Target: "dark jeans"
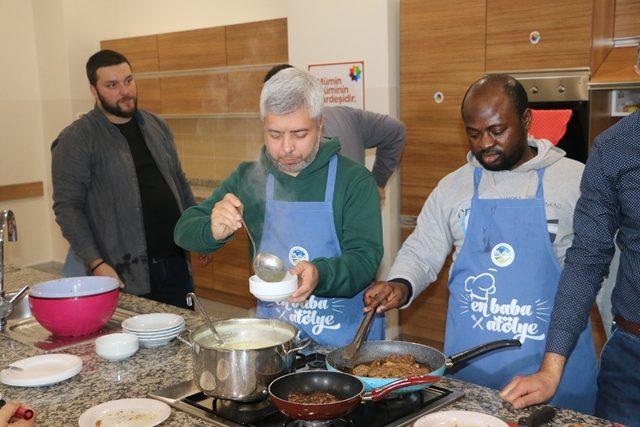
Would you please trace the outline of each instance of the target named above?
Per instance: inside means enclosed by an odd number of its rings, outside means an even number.
[[[184,308],[189,308],[186,304],[186,294],[193,291],[194,288],[192,278],[184,255],[173,255],[165,257],[149,257],[149,271],[151,283],[151,293],[142,296],[149,299],[168,304]]]
[[[614,327],[611,335],[601,355],[601,365],[598,380],[598,391],[596,407],[596,415],[600,417],[632,427],[640,426],[640,338],[619,328]]]

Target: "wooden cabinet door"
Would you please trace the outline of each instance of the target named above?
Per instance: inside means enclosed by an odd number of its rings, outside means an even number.
[[[108,49],[116,51],[126,56],[135,73],[150,72],[154,72],[158,71],[158,51],[156,35],[126,38],[122,39],[106,40],[100,42],[101,49]]]
[[[487,0],[486,71],[508,71],[589,67],[592,41],[593,0],[539,0],[535,1],[517,0]],[[538,43],[530,42],[531,32],[538,32],[540,36]]]
[[[427,197],[443,177],[466,163],[467,144],[460,112],[461,102],[468,86],[484,74],[485,66],[485,1],[443,1],[402,0],[400,11],[400,61],[400,89],[401,119],[407,127],[407,139],[401,165],[401,215],[418,216]],[[447,263],[443,268],[439,279],[407,309],[400,311],[402,333],[437,347],[442,347],[448,297],[446,282],[449,267]],[[403,228],[403,238],[413,230]],[[441,102],[436,102],[436,93],[442,93]]]
[[[186,70],[226,66],[226,48],[225,27],[208,28],[162,34],[158,34],[158,58],[160,71]]]
[[[215,73],[213,74],[208,74],[168,77],[161,77],[162,114],[214,114],[227,112],[227,73]]]
[[[281,63],[287,62],[288,54],[287,19],[285,18],[226,26],[226,38],[227,66],[238,65]]]

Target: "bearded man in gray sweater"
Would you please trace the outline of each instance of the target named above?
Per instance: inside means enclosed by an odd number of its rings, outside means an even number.
[[[520,82],[507,75],[490,75],[479,80],[470,87],[463,101],[462,114],[470,149],[467,164],[443,178],[428,198],[418,218],[416,229],[403,244],[390,271],[388,281],[375,283],[365,294],[366,311],[373,309],[373,296],[383,297],[378,311],[407,306],[435,280],[453,246],[454,252],[448,287],[450,292],[445,337],[445,353],[450,354],[494,340],[513,339],[520,341],[521,347],[493,352],[473,360],[452,376],[499,390],[514,376],[533,373],[542,359],[550,315],[565,254],[573,239],[572,221],[584,164],[565,158],[565,153],[546,140],[537,140],[526,137],[532,120],[526,93]],[[553,400],[553,404],[587,413],[594,413],[596,363],[590,326],[583,331],[579,342],[568,362],[571,366]]]

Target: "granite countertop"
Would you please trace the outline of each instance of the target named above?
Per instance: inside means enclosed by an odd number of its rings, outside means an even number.
[[[75,354],[83,359],[84,367],[78,375],[68,380],[51,386],[27,388],[0,385],[0,392],[5,398],[26,401],[36,409],[39,425],[64,426],[77,425],[78,418],[87,409],[95,405],[115,399],[130,398],[142,398],[157,390],[192,378],[192,365],[189,347],[175,339],[168,346],[152,349],[142,349],[130,358],[119,362],[110,362],[102,359],[95,354],[93,343],[89,342],[65,349],[65,353]],[[472,410],[514,420],[531,412],[534,408],[522,411],[514,411],[507,407],[493,390],[444,377],[440,384],[445,387],[464,391],[466,396],[446,409]],[[201,322],[193,312],[121,293],[119,306],[138,313],[161,312],[170,312],[182,315],[186,320],[187,328],[192,328]],[[8,290],[56,278],[55,276],[32,269],[24,268],[5,271],[5,283]],[[0,366],[4,366],[20,359],[44,353],[0,335]],[[591,426],[607,425],[606,421],[567,410],[560,410],[551,425],[560,426],[570,423],[579,423]],[[170,417],[162,426],[199,426],[211,424],[183,412],[173,409]]]

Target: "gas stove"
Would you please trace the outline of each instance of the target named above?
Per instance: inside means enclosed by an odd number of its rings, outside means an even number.
[[[425,414],[439,410],[464,396],[463,392],[450,390],[433,385],[421,391],[389,397],[377,402],[363,402],[354,411],[340,419],[324,422],[313,422],[294,420],[281,413],[268,399],[254,403],[245,403],[213,398],[202,393],[190,380],[160,390],[148,396],[167,403],[175,408],[207,421],[216,426],[248,427],[324,427],[363,426],[371,427],[394,426],[408,426]],[[323,355],[315,353],[299,357],[296,361],[297,371],[326,368]]]

